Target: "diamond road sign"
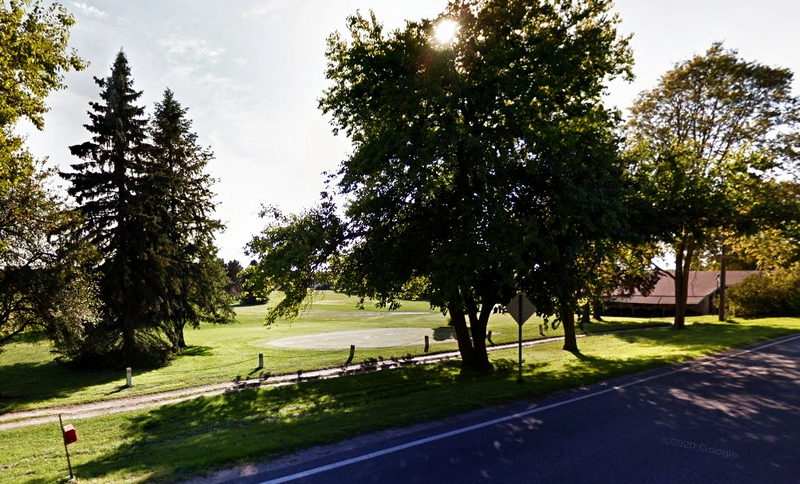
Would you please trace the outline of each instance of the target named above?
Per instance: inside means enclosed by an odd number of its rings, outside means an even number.
[[[508,312],[512,317],[521,327],[529,318],[535,314],[536,308],[530,300],[525,295],[520,293],[513,297],[512,299],[506,307]]]

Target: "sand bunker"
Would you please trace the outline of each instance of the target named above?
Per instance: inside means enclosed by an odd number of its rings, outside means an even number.
[[[424,336],[429,336],[431,345],[454,340],[451,328],[445,327],[436,329],[420,328],[385,328],[319,333],[282,338],[265,342],[270,346],[297,349],[347,349],[351,344],[363,348],[374,348],[403,346],[424,345]]]

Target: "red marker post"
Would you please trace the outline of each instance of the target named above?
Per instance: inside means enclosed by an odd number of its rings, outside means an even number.
[[[59,414],[59,421],[62,433],[62,435],[68,466],[70,479],[74,479],[73,470],[72,470],[70,458],[68,449],[68,445],[77,441],[78,439],[76,430],[70,423],[64,427],[61,414]]]

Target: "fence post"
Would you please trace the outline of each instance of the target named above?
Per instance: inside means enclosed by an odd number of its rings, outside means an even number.
[[[132,387],[132,371],[131,367],[127,367],[126,370],[126,385],[128,388]]]
[[[264,367],[264,357],[263,353],[259,353],[258,356],[258,369],[263,369]]]
[[[429,350],[429,337],[430,336],[426,335],[424,337],[424,352],[426,352],[426,354]]]
[[[349,356],[345,364],[346,365],[347,365],[351,364],[354,358],[355,352],[355,345],[352,345],[351,343],[350,347]]]

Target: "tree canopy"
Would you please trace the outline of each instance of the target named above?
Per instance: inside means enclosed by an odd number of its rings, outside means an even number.
[[[332,178],[335,185],[319,207],[297,216],[278,216],[248,247],[260,257],[255,276],[267,290],[279,287],[288,295],[269,313],[271,319],[296,313],[316,276],[327,274],[336,289],[393,306],[411,281],[424,283],[432,305],[448,312],[465,366],[489,367],[485,346],[486,326],[494,305],[506,303],[516,291],[525,291],[543,312],[558,307],[574,309],[576,288],[584,283],[573,269],[588,242],[610,236],[622,215],[619,193],[622,172],[614,132],[617,114],[604,108],[600,97],[609,78],[629,75],[631,57],[626,38],[620,38],[608,1],[567,2],[495,0],[478,2],[452,2],[437,19],[408,22],[405,28],[386,33],[374,15],[349,17],[347,36],[336,33],[329,38],[327,76],[333,83],[320,100],[320,108],[332,118],[334,132],[347,134],[355,149]],[[453,42],[437,42],[434,34],[438,21],[455,21],[459,25]],[[333,203],[337,197],[347,201],[342,218]]]
[[[46,185],[51,173],[25,149],[24,140],[14,135],[12,128],[22,118],[27,118],[40,130],[43,126],[43,115],[47,110],[45,99],[50,92],[64,88],[63,74],[71,69],[80,70],[85,64],[68,46],[69,33],[74,20],[61,5],[43,6],[39,1],[13,1],[0,3],[0,141],[0,344],[30,328],[43,330],[56,339],[63,333],[82,334],[83,328],[96,320],[95,286],[90,276],[81,269],[93,256],[91,249],[72,233],[79,219],[66,210],[62,200]]]
[[[737,51],[724,49],[718,42],[705,53],[678,64],[663,76],[656,87],[641,94],[634,104],[628,130],[631,154],[637,161],[632,168],[633,176],[639,179],[644,198],[649,199],[656,211],[661,236],[675,254],[676,328],[683,328],[689,271],[703,247],[715,242],[721,234],[753,229],[764,181],[780,173],[790,172],[796,167],[799,112],[798,100],[791,95],[792,73],[787,69],[771,67],[739,58]]]
[[[2,51],[0,58],[0,84],[3,93],[0,97],[0,126],[5,127],[12,125],[21,117],[27,117],[39,130],[44,126],[43,115],[48,109],[44,100],[50,92],[64,88],[63,77],[65,72],[84,69],[85,64],[75,51],[68,46],[70,32],[74,19],[61,4],[42,5],[39,0],[12,0],[0,4],[0,44]]]

